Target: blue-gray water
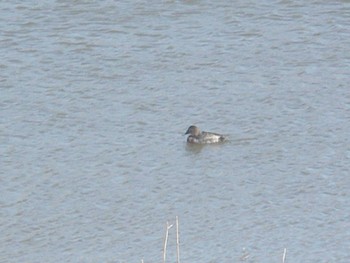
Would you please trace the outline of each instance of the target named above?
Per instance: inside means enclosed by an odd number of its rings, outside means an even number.
[[[282,262],[283,248],[287,249],[287,262],[350,262],[350,85],[350,1],[226,1],[51,1],[2,1],[0,8],[0,143],[0,262],[142,262],[161,262],[166,220],[173,224],[175,216],[179,216],[181,262]],[[200,147],[187,147],[183,134],[191,123],[205,130],[229,134],[230,143]],[[171,228],[168,247],[168,262],[175,262],[175,229]]]

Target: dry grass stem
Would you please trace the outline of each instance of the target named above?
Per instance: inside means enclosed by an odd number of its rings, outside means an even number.
[[[173,224],[169,224],[168,220],[166,223],[166,229],[164,242],[163,249],[163,263],[166,263],[167,246],[168,242],[169,235],[169,231],[173,226]],[[177,215],[176,218],[176,239],[177,259],[176,263],[180,263],[180,250],[179,231],[179,219]],[[247,252],[245,248],[243,248],[243,254],[240,258],[241,261],[246,261],[250,256],[248,252]],[[283,253],[282,259],[282,263],[285,263],[286,261],[287,248],[284,248]],[[144,263],[144,259],[141,259],[141,263]]]
[[[176,216],[176,237],[177,253],[177,263],[180,263],[180,254],[179,239],[179,223],[178,216]]]
[[[169,229],[174,225],[169,225],[169,222],[167,222],[166,225],[166,231],[164,243],[163,250],[163,263],[167,262],[166,261],[166,252],[168,239],[169,233]]]
[[[284,248],[284,251],[282,259],[282,263],[285,263],[287,250],[288,249]]]

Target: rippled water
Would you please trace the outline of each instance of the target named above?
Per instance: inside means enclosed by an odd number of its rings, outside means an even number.
[[[350,119],[350,1],[195,1],[14,1],[1,3],[0,12],[0,89],[0,155],[0,262],[142,262],[161,262],[166,220],[173,224],[176,215],[180,221],[180,249],[182,262],[282,262],[283,248],[287,249],[287,262],[350,262],[350,207],[349,203]],[[229,135],[230,143],[203,147],[187,146],[183,134],[191,123],[203,129]],[[171,228],[168,247],[168,262],[175,262],[175,231]]]

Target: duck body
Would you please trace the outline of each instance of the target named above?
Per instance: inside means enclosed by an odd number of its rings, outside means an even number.
[[[199,144],[208,144],[224,142],[226,139],[227,138],[223,135],[216,133],[201,131],[200,130],[198,127],[192,125],[192,126],[189,127],[186,132],[185,135],[189,134],[187,141],[188,143]]]

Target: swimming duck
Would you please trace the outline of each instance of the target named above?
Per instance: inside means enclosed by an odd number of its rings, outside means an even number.
[[[225,136],[220,134],[208,132],[201,132],[199,128],[193,125],[189,127],[186,132],[185,135],[190,134],[187,139],[188,144],[189,143],[200,144],[206,144],[217,143],[222,142],[226,140]]]

